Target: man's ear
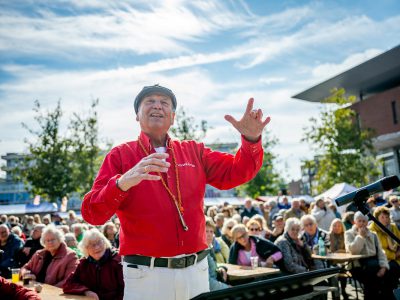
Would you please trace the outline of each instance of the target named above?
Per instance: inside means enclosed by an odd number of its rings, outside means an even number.
[[[174,123],[175,115],[176,115],[175,112],[172,112],[171,115],[171,127]]]

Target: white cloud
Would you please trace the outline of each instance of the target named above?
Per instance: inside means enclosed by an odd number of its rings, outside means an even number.
[[[327,63],[321,64],[312,70],[312,76],[317,78],[322,81],[323,79],[332,77],[352,68],[384,52],[380,49],[368,49],[368,50],[358,53],[353,54],[348,57],[342,62],[337,64],[331,63]]]

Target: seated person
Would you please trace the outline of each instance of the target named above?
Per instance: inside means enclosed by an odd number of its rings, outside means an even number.
[[[43,249],[43,247],[40,242],[40,237],[41,239],[42,232],[46,225],[42,224],[38,224],[33,227],[32,233],[31,231],[30,236],[31,237],[27,239],[23,247],[23,248],[20,249],[16,255],[15,259],[18,265],[18,267],[20,267],[26,264],[31,258],[36,251]]]
[[[345,231],[345,227],[342,221],[338,218],[337,218],[332,221],[330,228],[329,234],[330,242],[330,251],[333,253],[344,253],[346,252],[345,243],[345,236],[344,238]],[[341,292],[344,300],[348,300],[348,296],[346,292],[347,278],[345,277],[338,277],[341,287]]]
[[[16,254],[23,246],[24,242],[16,235],[10,231],[9,227],[5,224],[0,224],[0,250],[4,251],[0,260],[0,276],[7,278],[11,278],[11,268],[18,266],[14,258]]]
[[[124,282],[122,270],[121,259],[117,251],[113,250],[110,242],[98,229],[94,228],[85,232],[81,241],[79,247],[84,256],[80,261],[76,271],[70,275],[63,287],[63,292],[70,294],[83,294],[95,299],[114,300],[122,300],[124,293]]]
[[[207,217],[206,220],[206,235],[207,239],[209,237],[207,234],[211,234],[210,230],[214,230],[214,234],[212,236],[211,243],[208,243],[209,247],[213,249],[212,250],[214,256],[217,263],[227,263],[229,258],[229,248],[224,241],[220,238],[215,237],[215,226],[216,226],[212,219]]]
[[[247,266],[251,266],[251,257],[258,256],[259,260],[261,266],[272,267],[275,265],[282,269],[283,269],[283,265],[282,254],[278,247],[269,241],[258,237],[249,235],[246,227],[242,224],[238,224],[233,227],[232,232],[232,236],[235,242],[230,248],[229,263],[239,265]]]
[[[400,276],[400,246],[385,232],[378,226],[372,222],[368,228],[377,235],[378,238],[389,263],[389,272],[388,276],[392,281],[392,287],[394,290],[397,286]],[[379,207],[374,210],[374,217],[393,233],[397,238],[400,238],[400,231],[395,223],[391,223],[390,214],[389,208],[382,206]]]
[[[112,222],[107,222],[107,223],[103,225],[102,231],[104,236],[109,240],[112,246],[112,247],[117,248],[116,237],[116,235],[118,231],[114,223]]]
[[[284,231],[285,223],[284,217],[282,215],[278,214],[274,216],[272,226],[272,231],[270,236],[269,239],[271,242],[275,242],[279,236],[283,235]]]
[[[210,252],[207,257],[208,261],[209,269],[209,281],[210,291],[221,290],[230,286],[226,284],[227,280],[227,275],[225,267],[218,267],[217,264],[216,253],[214,252],[215,248],[214,244],[215,238],[214,232],[215,230],[215,225],[210,217],[206,217],[206,238],[207,244],[210,248]],[[225,243],[226,251],[229,251]]]
[[[26,264],[21,268],[21,277],[29,270],[35,276],[36,281],[60,287],[62,286],[68,277],[75,269],[78,263],[78,259],[76,253],[67,247],[64,241],[64,234],[53,225],[49,225],[42,231],[41,242],[45,249],[38,250]]]
[[[367,228],[368,221],[368,217],[357,211],[354,217],[355,224],[352,229],[345,232],[345,238],[346,250],[352,254],[369,256],[370,257],[353,262],[352,267],[350,271],[353,277],[364,285],[364,300],[375,299],[394,299],[389,282],[390,282],[387,277],[389,268],[389,264],[376,235]]]
[[[271,235],[271,231],[268,229],[267,224],[263,216],[259,214],[257,214],[250,218],[249,222],[245,224],[248,229],[249,230],[249,234],[256,235],[265,239],[269,239],[269,238]],[[258,232],[250,232],[251,231],[249,225],[249,223],[253,224],[251,228],[255,229],[256,227],[260,228]],[[257,222],[256,224],[253,222]]]
[[[327,232],[319,228],[318,227],[317,222],[314,216],[310,215],[305,215],[299,220],[302,226],[303,232],[300,237],[304,244],[309,247],[311,251],[317,252],[318,242],[321,237],[323,241],[327,250],[329,248],[330,244],[329,236]],[[321,269],[325,268],[324,262],[320,260],[316,259],[314,261],[315,269]]]
[[[70,232],[65,234],[65,241],[66,245],[76,253],[78,257],[79,258],[83,257],[83,255],[78,247],[78,243],[74,234]]]
[[[237,223],[236,219],[230,218],[225,220],[224,224],[222,228],[222,233],[221,237],[223,241],[227,244],[228,247],[232,247],[231,246],[233,242],[232,233],[232,229]]]
[[[342,221],[338,218],[337,218],[332,221],[330,228],[329,234],[330,244],[330,251],[333,253],[342,253],[346,252],[345,245],[345,240],[344,235],[345,231],[345,227]]]
[[[306,246],[300,238],[300,232],[301,228],[300,224],[300,220],[296,218],[290,218],[286,220],[284,231],[284,234],[279,237],[275,242],[275,243],[281,251],[283,255],[283,259],[285,270],[289,273],[293,274],[307,272],[307,271],[315,269],[314,262],[311,256],[311,252],[310,248]]]

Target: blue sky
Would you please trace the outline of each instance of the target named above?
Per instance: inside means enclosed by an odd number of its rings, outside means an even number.
[[[254,96],[256,105],[273,118],[267,128],[281,141],[273,150],[279,157],[278,167],[287,180],[300,178],[300,160],[313,157],[309,145],[300,142],[310,117],[317,116],[321,105],[290,98],[295,94],[365,61],[400,44],[400,2],[395,0],[369,1],[180,1],[176,0],[114,1],[95,0],[85,1],[74,0],[68,1],[12,1],[0,0],[0,154],[25,151],[24,138],[31,137],[20,122],[34,126],[32,107],[37,98],[45,109],[53,109],[60,98],[66,121],[73,111],[85,112],[93,99],[100,98],[98,107],[101,138],[111,140],[114,145],[136,138],[139,132],[133,109],[133,99],[143,86],[158,83],[169,87],[174,91],[181,106],[198,120],[205,119],[211,127],[205,142],[228,142],[239,141],[239,135],[223,117],[227,113],[240,117],[249,98]]]

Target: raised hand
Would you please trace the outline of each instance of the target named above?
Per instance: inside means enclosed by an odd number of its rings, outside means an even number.
[[[132,187],[138,184],[143,180],[161,180],[160,176],[151,174],[148,173],[153,172],[167,172],[169,167],[170,167],[170,163],[164,160],[168,157],[168,153],[154,153],[145,157],[132,168],[125,173],[119,178],[118,182],[118,186],[121,190],[126,191]]]
[[[258,140],[261,135],[264,128],[270,121],[269,115],[263,122],[263,113],[261,109],[253,109],[254,99],[250,98],[247,105],[245,113],[239,121],[234,118],[233,116],[229,115],[225,115],[225,119],[229,122],[248,140],[254,142]]]

